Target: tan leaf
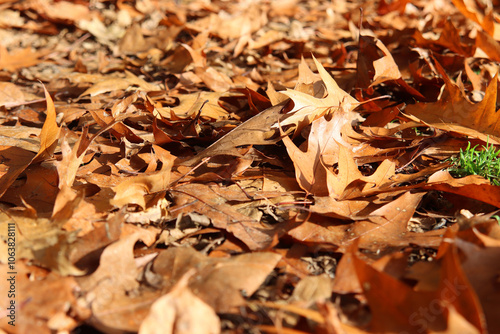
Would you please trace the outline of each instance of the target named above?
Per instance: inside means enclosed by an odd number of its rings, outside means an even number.
[[[40,147],[37,154],[30,160],[27,160],[27,155],[22,153],[23,159],[21,164],[19,161],[14,162],[9,169],[0,179],[0,198],[7,190],[16,179],[30,164],[40,162],[52,156],[56,148],[59,136],[60,130],[56,122],[56,113],[54,104],[48,92],[44,87],[47,105],[46,119],[40,133]]]
[[[169,166],[160,171],[150,175],[144,175],[128,177],[117,186],[112,188],[116,194],[110,202],[113,205],[120,208],[126,205],[133,204],[139,205],[142,209],[146,208],[145,196],[160,191],[167,190],[170,183],[170,170],[171,166]]]
[[[434,127],[441,129],[465,134],[486,141],[490,138],[490,143],[500,143],[500,121],[496,111],[497,85],[498,77],[496,76],[492,79],[486,90],[484,99],[480,102],[476,103],[469,102],[462,93],[457,85],[453,83],[439,63],[435,62],[436,67],[445,82],[444,92],[438,102],[409,105],[404,112],[413,116],[413,120],[418,121],[420,120]]]
[[[145,306],[149,307],[151,295],[146,294],[142,296],[141,301],[142,305],[138,305],[133,295],[127,295],[137,290],[139,286],[137,276],[140,270],[135,262],[133,248],[136,242],[142,238],[140,231],[127,236],[123,236],[117,241],[106,247],[100,256],[99,267],[90,275],[78,278],[77,281],[82,291],[86,292],[87,301],[91,306],[93,314],[93,320],[100,328],[113,329],[120,328],[126,330],[137,330],[143,318],[142,309]],[[130,320],[132,321],[123,321],[132,314],[134,314],[138,317]]]
[[[33,162],[38,162],[50,157],[52,157],[56,147],[58,139],[59,139],[60,129],[57,124],[56,119],[56,112],[54,104],[52,98],[44,86],[44,90],[47,104],[46,119],[42,128],[40,135],[40,149],[39,151],[33,160]]]
[[[191,333],[210,334],[215,334],[220,333],[220,321],[213,309],[193,293],[187,286],[189,278],[195,273],[194,269],[190,270],[177,283],[168,294],[161,297],[152,305],[148,315],[143,321],[139,330],[139,334],[187,334]]]
[[[0,82],[0,106],[4,106],[9,107],[9,105],[14,105],[25,102],[24,94],[19,87],[12,83],[4,82]]]
[[[241,291],[244,291],[245,295],[250,296],[255,292],[273,270],[281,258],[279,254],[268,252],[256,252],[243,254],[224,259],[212,259],[205,256],[188,247],[182,248],[171,248],[159,255],[154,262],[153,269],[156,273],[161,274],[168,283],[177,282],[191,268],[197,268],[197,274],[192,276],[188,284],[191,291],[197,291],[197,296],[210,306],[218,313],[229,313],[246,303]]]
[[[235,148],[244,145],[268,145],[276,143],[279,139],[276,135],[276,131],[269,128],[277,122],[282,115],[280,112],[285,104],[282,103],[265,110],[241,124],[236,128],[221,138],[197,155],[189,159],[183,161],[179,161],[178,164],[187,165],[195,165],[205,158],[212,157],[219,155],[224,155],[241,156],[240,152]]]
[[[373,86],[385,81],[390,80],[396,80],[402,77],[398,67],[389,51],[386,47],[378,38],[376,43],[379,48],[384,52],[384,56],[374,61],[373,64],[375,70],[375,74],[372,82],[369,86]]]
[[[289,116],[280,120],[280,126],[285,127],[288,125],[295,125],[297,133],[305,126],[312,123],[314,120],[319,118],[334,109],[344,113],[349,114],[359,102],[340,88],[336,82],[318,61],[314,59],[320,75],[326,88],[328,95],[324,98],[317,98],[302,92],[294,90],[289,90],[281,92],[291,98],[294,103],[294,108],[286,115]],[[278,124],[272,126],[277,129]]]
[[[61,148],[63,159],[57,163],[57,167],[59,176],[59,181],[58,185],[61,189],[64,185],[71,187],[73,184],[77,171],[81,164],[85,155],[85,153],[91,141],[87,138],[88,128],[84,128],[84,130],[81,136],[75,144],[72,149],[70,147],[66,137],[62,138]]]
[[[76,267],[68,258],[69,252],[77,234],[63,231],[60,226],[50,219],[25,216],[20,215],[16,216],[3,209],[0,213],[0,220],[7,222],[15,223],[16,245],[16,257],[18,260],[25,259],[64,276],[69,275],[76,276],[83,275],[85,272]],[[2,231],[1,239],[8,240],[8,231],[6,229]],[[1,261],[7,263],[7,251]]]
[[[49,52],[46,51],[33,52],[31,47],[24,49],[19,49],[9,52],[8,52],[6,48],[0,45],[0,68],[13,72],[19,69],[28,67],[36,65],[42,61],[40,58]]]

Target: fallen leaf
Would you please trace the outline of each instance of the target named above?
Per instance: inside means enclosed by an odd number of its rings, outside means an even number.
[[[7,107],[17,104],[25,102],[24,94],[21,89],[12,83],[2,82],[0,84],[1,93],[0,94],[0,105]]]
[[[275,143],[280,140],[276,136],[276,132],[270,129],[271,125],[275,124],[281,116],[280,112],[286,103],[282,103],[265,110],[243,123],[208,147],[199,154],[186,160],[180,161],[176,164],[187,165],[194,165],[200,162],[207,157],[214,157],[218,155],[227,155],[238,156],[242,155],[235,148],[244,145],[270,145]]]
[[[194,270],[186,273],[167,294],[155,301],[150,310],[148,315],[143,321],[139,330],[139,334],[172,333],[180,334],[187,333],[202,333],[215,334],[220,333],[220,321],[213,309],[198,297],[187,287],[189,278],[194,274]]]
[[[288,125],[295,125],[297,133],[305,126],[312,123],[316,119],[320,118],[330,112],[335,113],[343,113],[345,118],[352,120],[351,110],[358,105],[358,101],[341,89],[336,82],[318,61],[315,58],[314,60],[327,91],[327,96],[323,99],[314,97],[305,93],[299,91],[293,90],[282,91],[281,93],[286,95],[291,98],[294,103],[293,109],[289,111],[286,118],[280,119],[279,126],[284,127]],[[277,128],[279,124],[275,123],[272,127]]]
[[[148,175],[133,176],[126,178],[117,186],[112,188],[116,195],[109,203],[120,208],[123,206],[131,204],[135,204],[139,206],[144,210],[146,207],[146,203],[145,196],[157,192],[167,190],[170,184],[171,172],[174,157],[167,152],[166,151],[167,158],[165,159],[161,170]],[[157,150],[162,149],[157,146]]]
[[[2,221],[14,223],[16,236],[17,250],[16,256],[19,260],[24,259],[29,260],[37,265],[51,270],[63,276],[79,276],[85,273],[77,268],[69,259],[69,253],[71,249],[71,244],[75,240],[76,234],[72,232],[63,231],[59,225],[46,218],[40,218],[27,215],[16,215],[15,212],[8,212],[3,210],[0,214]],[[8,240],[7,230],[6,229],[1,239]]]
[[[54,104],[52,98],[44,86],[44,90],[47,104],[46,119],[43,125],[40,135],[40,148],[37,154],[33,159],[32,163],[43,161],[45,159],[52,157],[59,139],[60,129],[56,121],[56,113]]]
[[[2,174],[0,180],[0,197],[3,196],[10,186],[16,179],[26,168],[36,155],[35,153],[16,147],[10,147],[1,146],[0,151],[5,162],[2,163]]]
[[[105,248],[101,255],[99,267],[91,275],[78,278],[77,283],[85,294],[86,302],[92,310],[92,317],[89,322],[104,330],[120,330],[137,331],[142,321],[146,316],[150,306],[154,300],[158,298],[157,294],[145,293],[141,296],[133,296],[139,287],[137,279],[139,270],[134,259],[133,248],[135,244],[141,237],[140,233],[134,233],[120,239]],[[132,314],[136,316],[130,318]]]
[[[178,214],[192,212],[196,212],[207,216],[214,227],[226,230],[244,243],[249,249],[256,250],[260,250],[267,249],[273,242],[274,235],[281,232],[264,226],[255,218],[240,212],[226,203],[227,200],[217,195],[216,191],[205,185],[199,184],[186,184],[173,188],[172,192],[175,196],[175,200],[181,204],[181,208],[171,208]]]
[[[469,102],[462,94],[458,86],[452,82],[439,63],[435,61],[435,65],[445,82],[444,91],[439,101],[431,103],[427,103],[416,105],[410,105],[405,109],[405,113],[414,116],[415,121],[421,120],[438,128],[449,131],[453,131],[475,137],[484,141],[493,143],[493,141],[498,142],[500,137],[500,129],[496,115],[497,77],[492,79],[486,90],[484,99],[480,102],[476,103]],[[456,126],[460,126],[472,130],[464,133]]]
[[[232,312],[238,307],[245,305],[245,298],[241,295],[251,296],[264,281],[274,268],[280,259],[280,255],[268,252],[259,252],[239,255],[226,259],[210,259],[189,248],[172,248],[158,255],[154,262],[153,270],[164,277],[165,281],[171,284],[180,280],[190,268],[196,267],[197,273],[189,279],[188,287],[202,300],[209,305],[218,313],[227,313]]]
[[[39,59],[48,53],[46,50],[37,52],[33,52],[31,47],[23,49],[18,49],[14,51],[8,52],[4,46],[0,46],[0,68],[13,72],[19,69],[28,67],[36,65],[43,61]]]
[[[30,268],[24,264],[18,263],[18,274],[16,277],[16,288],[23,292],[18,301],[19,305],[21,305],[23,317],[16,319],[16,328],[21,332],[26,332],[49,333],[52,331],[69,331],[73,330],[77,327],[78,323],[75,319],[68,315],[68,311],[73,312],[83,319],[89,317],[89,310],[79,303],[74,293],[78,288],[74,277],[62,277],[55,273],[51,273],[39,276],[35,282],[28,279]],[[40,319],[46,320],[41,324]]]
[[[496,316],[495,307],[500,299],[500,295],[496,280],[500,271],[499,267],[496,260],[499,252],[498,241],[496,246],[482,247],[473,244],[465,240],[457,238],[456,241],[458,249],[466,255],[465,261],[461,265],[468,280],[476,293],[485,315],[488,330],[495,331],[500,327],[500,323]],[[473,233],[481,237],[481,233],[473,229]],[[469,321],[471,320],[467,315]]]

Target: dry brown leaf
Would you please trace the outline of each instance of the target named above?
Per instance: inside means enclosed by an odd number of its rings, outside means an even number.
[[[197,296],[214,309],[218,313],[227,313],[232,312],[241,306],[245,305],[245,300],[241,292],[246,296],[252,295],[272,271],[280,259],[280,255],[268,252],[258,252],[239,255],[226,259],[211,259],[190,248],[172,248],[161,253],[154,261],[153,270],[157,273],[162,275],[168,284],[174,283],[181,279],[191,268],[196,268],[197,273],[191,277],[188,286]]]
[[[146,209],[146,201],[145,196],[154,193],[167,190],[170,184],[171,170],[175,157],[166,152],[164,153],[168,158],[163,161],[164,162],[161,170],[152,174],[126,177],[119,185],[113,188],[113,190],[116,194],[110,202],[113,205],[120,208],[130,204],[135,204],[141,207],[143,210]],[[157,146],[156,150],[162,149]]]
[[[205,117],[217,120],[222,118],[226,118],[228,114],[218,103],[221,94],[216,92],[209,92],[201,91],[201,92],[190,94],[186,94],[179,97],[179,105],[172,107],[165,107],[156,109],[164,119],[172,119],[172,112],[177,117],[183,119],[188,119],[196,117]]]
[[[82,19],[77,21],[76,25],[81,29],[90,33],[97,38],[99,42],[110,47],[115,47],[117,41],[124,35],[125,29],[116,24],[107,26],[97,17],[92,17],[92,19]]]
[[[40,136],[41,129],[25,126],[2,126],[0,129],[0,139],[4,147],[20,148],[29,151],[34,152],[38,152],[40,147],[40,142],[37,138],[41,137]]]
[[[496,61],[500,61],[500,43],[489,35],[481,31],[477,31],[476,43],[477,47],[485,53],[492,60]],[[476,54],[478,54],[480,50],[476,50]]]
[[[54,105],[49,93],[44,87],[47,104],[46,119],[40,133],[40,147],[37,154],[29,161],[26,158],[27,156],[23,154],[23,158],[22,163],[16,162],[8,170],[8,172],[3,175],[0,180],[0,198],[7,190],[20,174],[31,164],[39,162],[51,157],[54,152],[58,142],[60,130],[56,122],[56,113]]]
[[[286,103],[282,103],[265,110],[240,125],[194,157],[183,161],[179,161],[179,164],[186,165],[194,165],[209,157],[214,157],[218,155],[224,155],[241,156],[240,152],[235,148],[245,145],[270,145],[275,143],[280,140],[276,136],[276,131],[269,128],[277,122],[282,115],[280,112]]]
[[[302,279],[296,286],[291,297],[291,301],[306,302],[306,305],[310,305],[316,302],[323,302],[327,300],[331,297],[332,291],[331,284],[331,280],[329,276],[325,274],[315,276],[308,276]]]
[[[363,216],[358,212],[358,217],[354,216],[355,222],[350,224],[340,220],[331,218],[314,216],[314,221],[304,221],[299,225],[290,229],[287,234],[299,242],[324,244],[334,246],[338,252],[345,252],[346,248],[354,242],[359,242],[359,247],[364,248],[376,253],[398,249],[412,244],[416,244],[422,247],[437,247],[441,242],[444,232],[440,230],[434,230],[423,233],[408,232],[407,227],[408,220],[423,194],[412,194],[408,192],[404,196],[400,196],[394,203],[390,202],[382,206],[370,206],[370,212],[377,208],[380,215],[389,211],[388,217],[382,216]],[[336,216],[334,209],[332,216]]]
[[[500,225],[492,218],[500,204],[498,189],[477,175],[456,179],[447,172],[448,158],[469,145],[499,144],[497,104],[500,23],[495,10],[498,1],[318,1],[176,1],[90,1],[7,1],[1,5],[0,94],[0,219],[16,228],[17,307],[21,313],[15,328],[6,325],[6,310],[0,311],[0,332],[70,333],[89,329],[108,333],[141,332],[188,332],[351,333],[386,332],[409,333],[498,333],[500,326],[496,314]],[[3,228],[0,237],[0,263],[8,262],[9,234]],[[39,85],[45,83],[46,111]],[[9,302],[6,292],[0,296],[1,304]]]
[[[88,128],[84,128],[84,130],[81,136],[75,144],[72,149],[70,147],[66,137],[63,138],[61,144],[62,160],[56,164],[59,176],[59,182],[58,184],[59,188],[66,186],[70,187],[73,185],[78,169],[82,163],[87,149],[91,142],[92,141],[87,138]]]
[[[310,208],[312,212],[336,218],[343,219],[357,219],[358,214],[370,205],[373,202],[367,199],[353,200],[338,200],[330,196],[314,196],[314,204]]]
[[[187,25],[191,28],[198,31],[206,31],[207,29],[213,34],[225,39],[238,38],[247,33],[255,32],[267,23],[267,17],[263,11],[263,8],[256,3],[253,3],[249,6],[241,4],[237,5],[234,13],[225,13],[214,14]]]
[[[56,112],[53,100],[48,92],[44,86],[44,90],[47,104],[46,119],[43,125],[40,135],[40,148],[37,154],[33,159],[33,163],[39,162],[44,160],[44,159],[52,157],[56,147],[59,137],[60,132],[60,128],[57,123],[56,118]]]
[[[4,106],[8,108],[11,105],[16,105],[25,101],[24,94],[22,90],[19,87],[12,83],[4,82],[0,82],[0,106]]]
[[[438,290],[432,291],[416,291],[407,285],[385,273],[379,272],[356,256],[352,257],[359,281],[373,313],[373,318],[370,326],[372,330],[385,332],[390,331],[443,331],[446,327],[445,311],[448,305],[452,305],[462,316],[467,318],[481,333],[485,327],[481,309],[474,294],[460,268],[457,255],[451,246],[445,254],[443,260],[443,270]],[[428,312],[432,312],[432,318],[424,317]]]
[[[358,101],[341,89],[336,82],[318,61],[314,59],[316,66],[326,88],[328,95],[324,98],[317,98],[308,94],[299,91],[293,90],[282,91],[281,93],[286,95],[291,98],[294,103],[293,109],[287,113],[287,117],[280,120],[279,125],[274,123],[273,127],[277,128],[278,126],[285,127],[289,125],[295,125],[297,133],[305,126],[310,124],[316,119],[329,113],[342,113],[346,115],[345,117],[352,120],[351,115],[352,109],[357,106]]]
[[[191,212],[195,212],[207,216],[214,227],[226,230],[244,243],[250,250],[261,250],[269,248],[274,241],[274,236],[282,232],[262,225],[259,220],[259,217],[253,217],[243,213],[227,203],[227,200],[221,197],[217,194],[216,189],[202,184],[192,183],[175,187],[172,191],[175,195],[176,202],[182,203],[181,208],[172,208],[179,214]]]
[[[19,178],[9,187],[2,197],[3,201],[13,204],[17,206],[24,207],[23,201],[35,208],[37,212],[44,213],[50,212],[58,192],[57,183],[58,178],[56,169],[51,166],[45,166],[38,164],[34,164],[24,169],[21,175],[22,182],[18,182]]]
[[[489,331],[494,332],[500,329],[500,322],[496,314],[496,306],[500,300],[500,293],[497,285],[495,282],[500,271],[498,263],[499,244],[497,239],[496,244],[488,247],[483,247],[475,245],[467,240],[457,238],[456,241],[458,249],[465,254],[465,259],[462,265],[463,270],[466,275],[468,280],[476,293],[485,315]],[[471,230],[481,238],[487,237],[474,229]],[[465,318],[469,320],[469,317]]]
[[[147,43],[142,33],[140,25],[134,22],[127,30],[125,34],[120,41],[118,45],[121,53],[130,54],[136,54],[139,52],[147,50],[150,46]]]
[[[376,44],[383,52],[384,56],[378,59],[373,61],[373,64],[375,72],[373,79],[373,81],[369,86],[373,86],[388,80],[396,80],[402,77],[398,67],[393,58],[390,52],[387,48],[381,41],[377,39]]]
[[[320,146],[322,144],[327,144],[332,135],[331,133],[326,133],[327,136],[314,136],[315,132],[311,131],[310,138],[306,152],[301,151],[292,141],[288,136],[284,136],[282,140],[286,147],[289,155],[294,164],[296,177],[299,186],[307,192],[319,196],[325,196],[329,194],[328,187],[328,174],[331,173],[324,164],[322,157],[322,151],[329,148]],[[318,142],[316,141],[320,138],[325,138],[327,141],[326,143]],[[330,143],[336,144],[335,140],[332,138]],[[322,119],[314,121],[320,123]],[[332,130],[339,130],[334,128],[330,127]],[[336,124],[333,121],[331,124]]]
[[[51,270],[63,276],[71,275],[76,276],[82,275],[85,273],[73,265],[69,259],[69,253],[72,247],[72,242],[75,240],[76,234],[63,231],[59,225],[49,219],[33,217],[28,215],[16,215],[15,212],[8,212],[3,210],[0,213],[0,219],[5,222],[10,222],[16,225],[16,236],[17,249],[16,256],[18,260],[25,259],[32,261],[38,265]],[[6,228],[1,238],[8,241]],[[5,253],[5,258],[1,261],[7,264],[7,253]]]
[[[152,306],[147,317],[143,321],[139,330],[139,334],[187,334],[191,333],[210,334],[216,334],[220,333],[220,322],[218,317],[212,308],[195,295],[187,286],[189,278],[195,273],[194,269],[190,270],[175,285],[170,292],[156,300]]]
[[[439,101],[433,103],[429,103],[410,105],[405,109],[405,113],[414,116],[415,122],[420,120],[437,128],[449,131],[460,133],[483,140],[487,143],[489,134],[489,143],[496,143],[500,142],[500,126],[496,111],[497,85],[498,78],[495,76],[491,81],[486,90],[484,99],[480,102],[476,103],[471,103],[465,98],[457,85],[451,81],[440,64],[436,61],[435,65],[445,82],[444,91]],[[470,131],[462,131],[463,127]]]
[[[221,71],[218,71],[212,67],[205,68],[201,68],[197,67],[199,68],[195,68],[195,73],[207,86],[209,88],[215,92],[226,92],[232,87],[233,83],[231,79]]]
[[[438,171],[428,179],[430,182],[424,188],[438,190],[456,194],[481,201],[498,207],[500,204],[500,196],[496,186],[489,184],[489,181],[477,175],[470,175],[463,178],[455,179],[446,171]]]
[[[81,96],[89,95],[92,96],[96,96],[103,93],[118,90],[125,90],[131,86],[131,83],[127,79],[123,78],[109,78],[95,84],[91,87],[82,93]]]
[[[91,14],[89,8],[86,6],[81,4],[77,4],[67,1],[62,1],[56,2],[49,1],[45,2],[39,2],[35,3],[36,9],[42,12],[52,20],[62,22],[72,21],[73,23],[79,20],[85,19],[89,19]]]
[[[500,40],[500,24],[495,21],[493,13],[495,13],[491,9],[481,8],[482,6],[478,3],[471,2],[460,0],[452,0],[453,4],[457,7],[464,16],[479,24],[485,32],[497,40]],[[481,9],[485,10],[484,14]]]
[[[2,171],[0,179],[0,197],[3,196],[10,186],[22,172],[23,172],[33,159],[36,154],[18,147],[10,147],[0,146],[0,152],[6,161],[1,165],[1,171]]]
[[[157,297],[149,294],[142,295],[141,304],[134,298],[134,294],[139,286],[137,279],[139,273],[139,269],[134,259],[133,248],[136,242],[141,238],[141,234],[135,233],[130,235],[126,236],[106,247],[101,256],[99,266],[95,272],[88,276],[78,278],[77,282],[82,290],[86,295],[86,301],[91,308],[93,316],[91,322],[103,330],[117,329],[118,330],[137,330],[150,305]],[[132,314],[136,314],[139,318],[135,317],[129,321],[123,321]]]
[[[8,52],[4,46],[0,46],[0,68],[13,72],[19,69],[29,67],[37,64],[43,61],[40,58],[47,54],[49,52],[45,50],[33,52],[31,47],[23,49],[18,49],[14,51]]]
[[[74,291],[78,288],[74,277],[62,277],[55,273],[46,273],[40,272],[35,281],[29,279],[32,268],[20,263],[16,265],[18,268],[18,274],[16,277],[16,288],[22,292],[18,303],[22,305],[22,317],[16,318],[16,330],[20,333],[36,332],[37,333],[50,333],[53,331],[70,331],[78,326],[78,321],[68,314],[69,309],[83,319],[90,315],[87,309],[77,301]],[[7,327],[3,325],[0,327],[11,333],[12,327]],[[2,306],[7,304],[2,301]],[[2,269],[8,270],[6,266]],[[6,298],[4,302],[9,302]],[[39,321],[43,319],[46,321]]]
[[[432,46],[437,45],[452,50],[458,54],[465,57],[472,56],[474,52],[473,46],[469,44],[463,43],[460,37],[460,32],[452,21],[453,20],[444,20],[443,24],[444,26],[440,33],[434,32],[429,33],[431,34],[423,34],[419,30],[414,33],[413,37],[421,47],[432,48]]]

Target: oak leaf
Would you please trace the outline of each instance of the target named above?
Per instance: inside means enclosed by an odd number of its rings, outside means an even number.
[[[55,150],[59,139],[60,129],[56,121],[56,113],[53,101],[50,95],[44,85],[44,89],[47,105],[46,118],[40,134],[40,147],[37,154],[30,160],[23,160],[22,164],[18,163],[14,163],[10,169],[0,179],[0,198],[5,193],[10,186],[23,171],[31,164],[39,162],[51,157]]]
[[[175,157],[159,146],[155,146],[155,150],[161,152],[165,158],[162,160],[163,166],[160,171],[147,175],[139,175],[126,178],[117,186],[112,188],[116,194],[110,202],[113,205],[120,207],[130,204],[135,204],[144,209],[146,208],[146,203],[145,196],[157,192],[166,190],[170,183],[171,170],[173,163]]]
[[[0,68],[13,72],[18,70],[22,68],[29,67],[36,65],[42,61],[40,58],[50,52],[46,50],[45,51],[33,52],[31,47],[24,49],[18,49],[14,51],[8,52],[6,48],[0,45]]]
[[[143,321],[139,330],[139,334],[187,334],[191,333],[210,334],[215,334],[220,333],[220,321],[213,309],[189,289],[187,285],[190,277],[196,272],[193,268],[178,281],[176,285],[170,292],[156,300],[152,306],[147,317]]]
[[[500,142],[500,121],[496,111],[497,89],[498,76],[493,77],[486,90],[484,98],[481,102],[475,103],[469,102],[463,94],[457,84],[453,83],[439,63],[435,61],[435,66],[445,82],[444,91],[440,99],[436,102],[410,105],[405,109],[405,113],[411,115],[413,120],[418,121],[422,121],[436,128],[444,130],[463,134],[480,139],[484,141],[496,144]]]
[[[294,103],[293,109],[289,111],[286,118],[280,120],[279,125],[275,124],[273,127],[278,129],[278,126],[285,127],[289,125],[296,125],[296,132],[300,132],[302,128],[312,123],[313,121],[330,112],[339,112],[348,114],[357,106],[358,101],[351,96],[346,92],[340,88],[336,82],[318,61],[314,57],[314,60],[327,91],[327,96],[324,98],[317,98],[302,92],[295,90],[289,90],[280,92],[291,98]]]

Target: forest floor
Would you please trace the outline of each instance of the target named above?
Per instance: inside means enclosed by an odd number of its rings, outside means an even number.
[[[500,130],[497,76],[500,58],[500,20],[497,1],[464,0],[274,1],[187,1],[129,0],[25,1],[5,0],[0,5],[0,262],[3,283],[0,288],[0,331],[8,333],[346,333],[500,333],[500,227],[494,216],[500,206],[500,188],[478,174],[459,177],[450,172],[451,159],[467,148],[500,147]]]

